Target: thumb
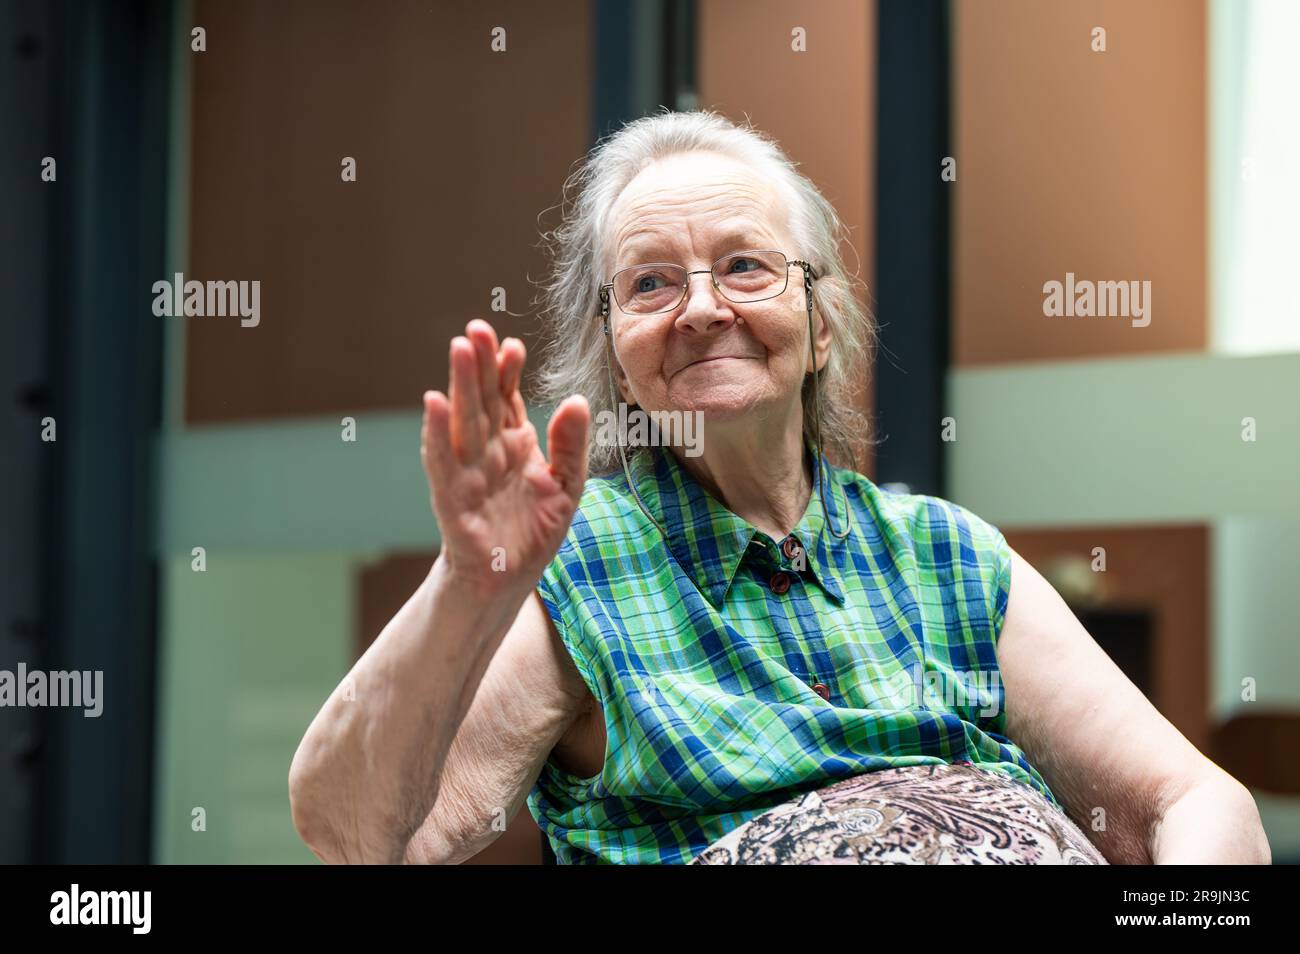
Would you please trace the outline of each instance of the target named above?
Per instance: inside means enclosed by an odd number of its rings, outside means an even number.
[[[557,407],[548,424],[548,453],[551,473],[567,492],[576,507],[581,498],[587,474],[587,450],[590,409],[585,397],[572,394]]]

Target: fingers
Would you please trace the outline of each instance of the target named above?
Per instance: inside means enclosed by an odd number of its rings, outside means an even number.
[[[511,402],[513,410],[513,416],[518,422],[521,425],[528,422],[527,409],[520,393],[517,389],[513,394]]]
[[[495,331],[489,323],[481,319],[473,319],[466,327],[466,334],[452,339],[450,350],[451,385],[449,389],[450,427],[450,444],[461,463],[472,463],[481,457],[488,441],[504,427],[519,427],[527,420],[526,406],[518,389],[526,359],[526,348],[521,340],[511,337],[498,344]]]
[[[466,327],[466,335],[475,347],[480,393],[484,411],[487,417],[487,437],[499,433],[504,412],[499,386],[498,373],[498,343],[496,333],[489,323],[481,319],[473,319]]]
[[[587,474],[587,442],[590,410],[585,397],[573,394],[558,406],[548,425],[548,450],[551,472],[568,493],[576,508],[580,502]]]
[[[526,418],[526,412],[519,390],[519,385],[526,357],[526,350],[523,342],[511,336],[502,342],[499,357],[498,373],[500,385],[500,392],[503,408],[503,424],[507,427],[519,427]]]
[[[431,484],[437,486],[446,485],[449,470],[453,459],[450,438],[450,406],[447,396],[438,391],[426,391],[423,397],[424,409],[421,437],[421,454],[427,476]]]
[[[478,363],[475,347],[466,337],[456,336],[451,340],[449,361],[451,366],[450,409],[450,431],[451,445],[461,463],[473,463],[482,456],[487,434],[487,421],[480,390]]]

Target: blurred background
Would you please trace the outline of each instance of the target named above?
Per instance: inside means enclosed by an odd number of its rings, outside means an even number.
[[[1095,637],[1178,730],[1254,792],[1278,863],[1300,860],[1300,415],[1300,128],[1292,100],[1300,84],[1300,5],[1286,2],[825,0],[795,6],[775,0],[550,0],[546,3],[0,0],[0,369],[0,669],[103,670],[104,713],[90,720],[77,709],[0,708],[0,862],[314,863],[290,822],[286,779],[292,753],[320,704],[425,574],[439,543],[417,454],[421,392],[447,386],[447,341],[475,316],[533,344],[539,230],[556,226],[562,181],[602,134],[657,109],[713,108],[771,133],[835,204],[851,235],[884,345],[862,388],[880,441],[856,465],[874,480],[953,499],[991,522],[1057,586]],[[259,279],[261,320],[155,316],[153,282]],[[1150,320],[1046,317],[1044,282],[1150,281]],[[540,862],[539,834],[526,809],[479,861]]]

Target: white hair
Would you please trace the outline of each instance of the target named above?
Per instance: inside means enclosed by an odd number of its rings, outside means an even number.
[[[611,404],[604,335],[599,317],[599,290],[610,247],[610,211],[628,183],[648,165],[672,155],[705,150],[738,159],[778,189],[790,214],[789,231],[797,246],[791,256],[808,260],[819,277],[814,280],[814,304],[833,333],[830,352],[819,379],[822,442],[841,448],[840,463],[857,469],[854,448],[868,437],[869,423],[855,404],[876,344],[876,329],[868,310],[859,302],[855,286],[866,284],[846,269],[840,253],[840,240],[849,234],[832,205],[772,139],[749,124],[739,125],[712,110],[665,111],[634,120],[598,142],[563,184],[559,227],[542,233],[542,243],[551,261],[537,299],[542,327],[541,355],[533,373],[535,399],[551,407],[575,392],[586,397],[594,423],[602,410],[617,411]],[[607,473],[619,466],[617,447],[589,443],[589,473]],[[816,439],[812,374],[807,374],[802,387],[803,427],[807,439]],[[575,202],[568,206],[571,191],[577,193]]]

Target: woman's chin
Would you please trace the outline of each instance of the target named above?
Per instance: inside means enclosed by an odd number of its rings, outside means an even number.
[[[735,419],[751,414],[764,403],[765,395],[753,393],[738,393],[733,389],[720,390],[702,389],[688,395],[684,395],[682,400],[673,404],[674,409],[679,409],[688,413],[702,413],[706,422],[721,422]]]

